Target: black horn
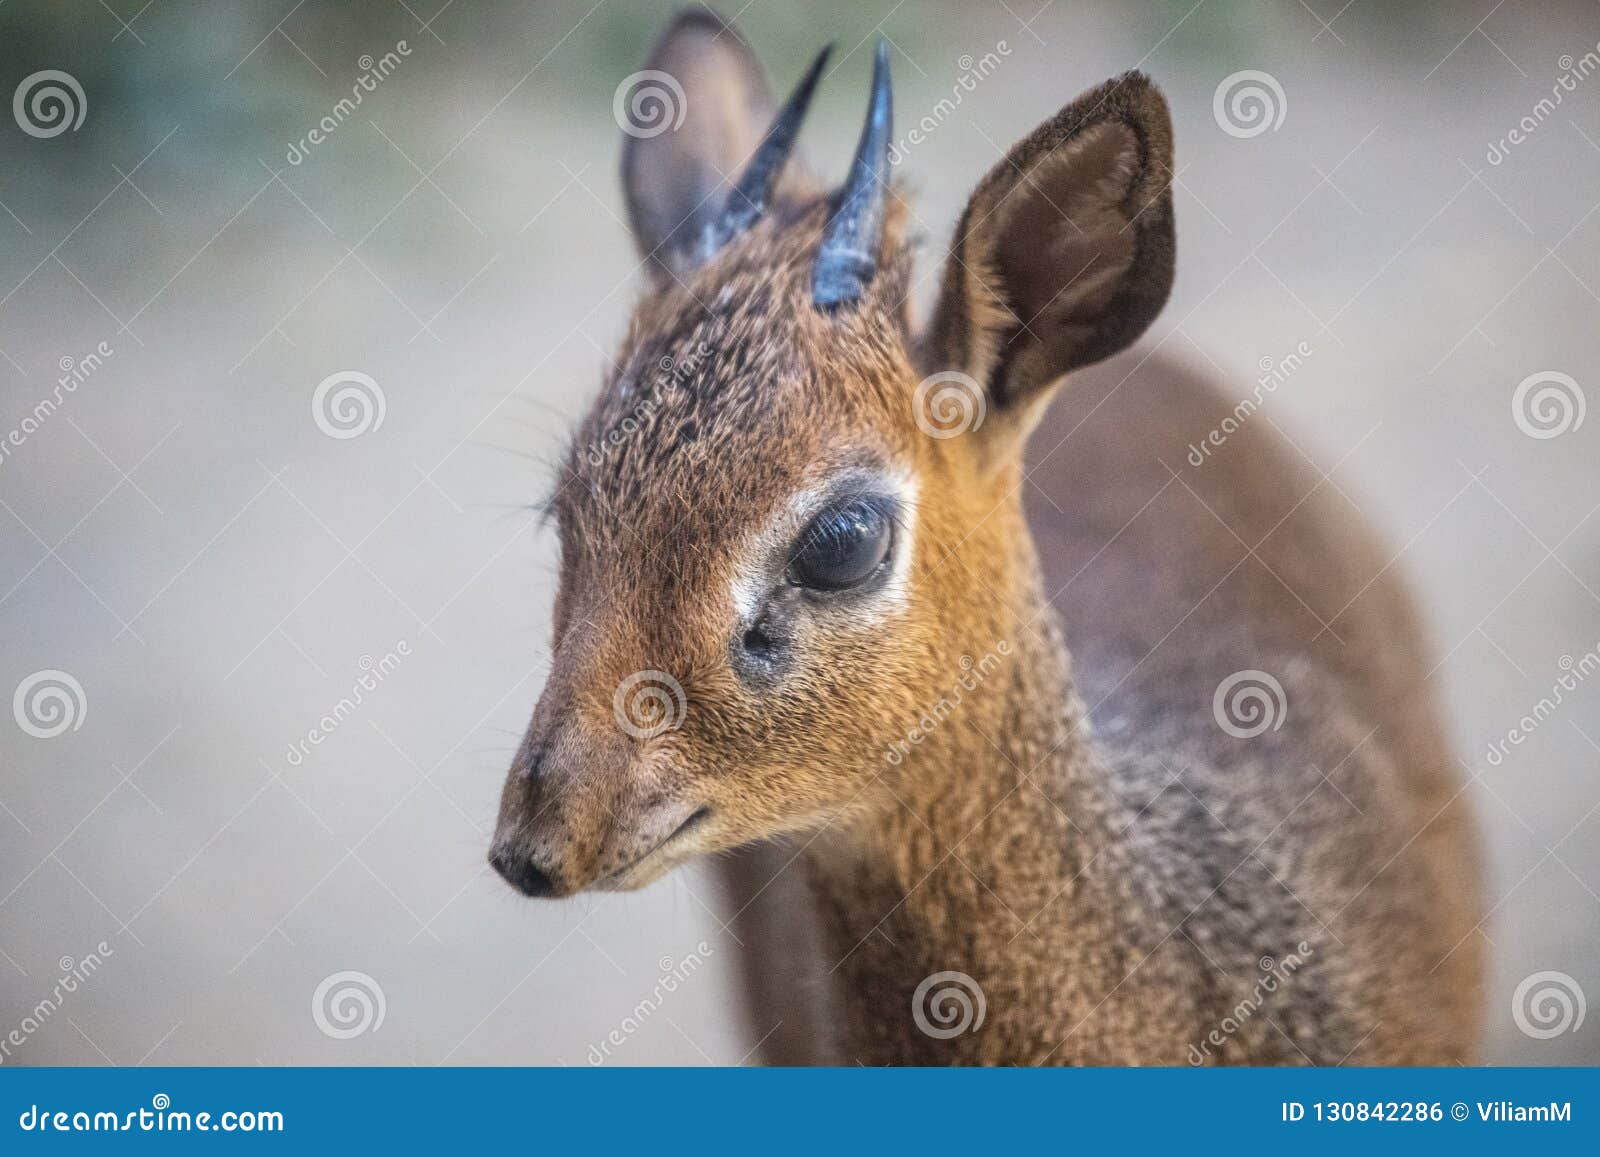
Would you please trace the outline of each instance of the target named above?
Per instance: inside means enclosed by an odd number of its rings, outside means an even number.
[[[813,301],[819,307],[831,307],[857,300],[874,275],[886,208],[890,137],[892,129],[892,102],[887,43],[880,40],[876,51],[868,112],[859,144],[836,209],[827,226],[813,271]]]
[[[707,227],[703,243],[703,257],[709,257],[736,235],[752,226],[766,210],[774,186],[791,152],[820,76],[833,47],[831,43],[822,49],[775,117],[765,136],[730,193],[722,211]]]

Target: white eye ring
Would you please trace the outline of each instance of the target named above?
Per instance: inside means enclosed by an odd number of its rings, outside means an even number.
[[[908,601],[910,567],[915,545],[917,484],[908,470],[866,472],[858,468],[840,470],[791,495],[765,525],[750,533],[737,552],[730,592],[730,603],[739,622],[755,622],[775,587],[785,581],[797,541],[819,515],[851,496],[880,496],[892,510],[893,527],[887,555],[888,574],[851,610],[858,615],[874,615],[902,610]]]

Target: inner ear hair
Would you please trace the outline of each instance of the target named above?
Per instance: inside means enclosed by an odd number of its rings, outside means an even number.
[[[996,407],[1028,397],[1070,372],[1127,348],[1148,327],[1167,300],[1173,278],[1174,242],[1170,186],[1173,174],[1170,118],[1162,96],[1143,74],[1131,72],[1081,96],[1019,143],[980,183],[958,225],[939,303],[925,343],[932,369],[964,369],[984,386]]]

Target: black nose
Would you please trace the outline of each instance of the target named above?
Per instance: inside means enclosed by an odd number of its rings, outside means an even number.
[[[550,874],[537,867],[527,855],[505,848],[497,848],[491,852],[489,859],[491,866],[510,884],[525,895],[532,897],[543,897],[553,895],[556,890],[554,881]]]

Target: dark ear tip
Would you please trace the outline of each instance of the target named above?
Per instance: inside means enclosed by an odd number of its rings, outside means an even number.
[[[1161,90],[1145,72],[1136,69],[1124,72],[1083,93],[1063,108],[1053,121],[1049,134],[1054,145],[1096,124],[1118,122],[1128,126],[1138,135],[1145,158],[1145,167],[1170,172],[1173,134],[1169,108]]]
[[[1147,73],[1140,70],[1130,70],[1108,82],[1107,88],[1114,94],[1131,110],[1145,117],[1165,121],[1170,119],[1167,102],[1160,88]]]

